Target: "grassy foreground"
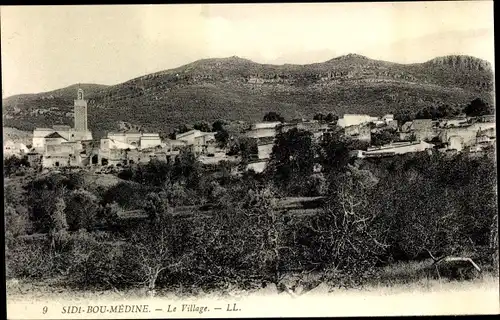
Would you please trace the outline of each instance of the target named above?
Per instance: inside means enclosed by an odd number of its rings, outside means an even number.
[[[391,271],[394,275],[393,279],[382,277],[357,288],[339,288],[335,284],[323,282],[317,283],[309,290],[297,290],[293,292],[279,291],[275,285],[269,285],[264,288],[258,288],[247,290],[243,290],[230,286],[223,290],[206,292],[201,289],[193,290],[182,290],[182,288],[163,288],[157,290],[156,297],[163,297],[171,299],[179,299],[190,298],[201,299],[215,297],[241,297],[257,295],[279,295],[296,297],[338,294],[371,294],[384,295],[446,292],[450,293],[464,291],[496,291],[498,296],[499,277],[491,272],[484,273],[481,277],[468,281],[464,281],[441,279],[432,279],[425,277],[417,278],[407,274],[404,278],[397,275],[398,269],[407,268],[399,266],[384,271],[389,275]],[[115,300],[141,299],[149,296],[145,288],[140,287],[123,290],[109,290],[75,289],[64,285],[62,279],[54,279],[43,281],[36,281],[24,279],[11,279],[6,281],[7,299],[12,301],[39,300],[49,300],[63,298],[82,300],[100,298]]]

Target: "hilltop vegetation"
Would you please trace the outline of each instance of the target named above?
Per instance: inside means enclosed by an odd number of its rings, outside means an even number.
[[[114,86],[82,85],[89,100],[89,126],[97,137],[104,132],[116,129],[120,120],[142,125],[145,130],[153,130],[164,134],[181,125],[205,120],[211,122],[217,119],[252,121],[260,121],[267,110],[274,110],[290,118],[304,117],[311,118],[318,112],[339,114],[348,113],[364,113],[379,115],[405,109],[415,113],[423,108],[444,105],[461,108],[477,97],[491,104],[493,95],[493,71],[488,63],[477,58],[465,56],[453,56],[437,58],[427,62],[407,65],[375,60],[362,56],[350,54],[321,63],[302,65],[266,65],[235,57],[216,59],[204,59],[173,69],[143,76]],[[72,124],[72,118],[66,114],[72,111],[72,101],[76,93],[76,87],[71,87],[42,94],[16,96],[4,99],[4,124],[24,130],[31,130],[37,126],[49,126],[56,123]],[[41,114],[33,111],[37,109],[49,110]]]

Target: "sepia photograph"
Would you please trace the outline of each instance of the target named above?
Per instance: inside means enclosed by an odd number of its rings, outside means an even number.
[[[346,2],[314,3],[0,6],[1,50],[6,313],[7,319],[106,319],[377,316],[500,314],[493,1]]]

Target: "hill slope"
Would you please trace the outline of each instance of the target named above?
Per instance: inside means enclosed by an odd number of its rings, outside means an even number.
[[[424,63],[406,65],[370,59],[356,54],[349,54],[325,62],[305,65],[267,65],[236,57],[216,59],[204,59],[173,69],[139,77],[115,86],[81,85],[89,101],[89,125],[98,137],[107,131],[116,129],[119,121],[141,124],[145,130],[168,132],[176,126],[202,120],[211,121],[221,118],[233,120],[260,121],[266,112],[272,110],[280,112],[285,118],[312,117],[316,112],[353,113],[366,113],[378,115],[403,109],[417,111],[429,105],[442,104],[463,106],[477,96],[491,102],[493,94],[493,73],[488,62],[470,56],[451,56],[437,58]],[[72,101],[76,93],[76,86],[46,93],[11,97],[3,100],[4,125],[30,130],[37,126],[49,126],[56,123],[72,124],[72,119],[68,114],[72,109]],[[48,110],[41,114],[36,109]]]

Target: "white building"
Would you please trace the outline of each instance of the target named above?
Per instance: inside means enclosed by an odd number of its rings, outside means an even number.
[[[387,114],[383,116],[382,119],[383,121],[387,123],[388,122],[394,121],[394,114]]]
[[[181,134],[176,134],[176,140],[184,141],[187,146],[191,147],[193,152],[198,154],[199,153],[205,153],[207,148],[210,146],[214,147],[215,143],[215,132],[203,132],[199,130],[191,130]]]
[[[111,132],[107,134],[107,139],[116,143],[120,143],[129,146],[125,148],[131,147],[141,149],[152,148],[163,145],[161,139],[158,133],[143,133],[135,131],[129,131],[127,132]]]
[[[104,138],[100,140],[100,150],[102,151],[106,151],[110,149],[123,149],[121,150],[130,149],[136,149],[137,147],[136,145],[113,139],[108,138]]]
[[[258,158],[262,160],[270,158],[274,144],[275,143],[267,143],[265,144],[260,144],[256,147],[258,147]]]
[[[373,117],[369,115],[363,114],[344,114],[342,118],[338,120],[337,125],[344,128],[350,126],[363,124],[376,121],[379,120],[377,117]]]
[[[140,149],[149,148],[160,146],[162,142],[158,133],[143,133],[140,139]]]
[[[66,125],[54,125],[53,128],[36,128],[33,133],[33,140],[32,145],[36,152],[43,152],[45,149],[45,137],[56,132],[67,141],[79,141],[92,140],[92,133],[88,130],[87,123],[87,102],[84,98],[83,90],[78,88],[77,98],[74,102],[74,127]]]
[[[370,147],[365,151],[356,150],[356,153],[352,153],[361,158],[371,157],[388,156],[416,152],[421,152],[433,148],[435,145],[431,144],[421,141],[419,142],[397,142],[382,146],[378,147]]]
[[[110,132],[107,134],[107,138],[114,141],[132,145],[137,148],[140,146],[140,142],[142,134],[141,132],[130,131],[128,132]]]
[[[255,162],[253,162],[249,163],[247,166],[247,170],[252,170],[256,172],[256,173],[260,173],[264,171],[267,165],[267,161],[263,160]]]
[[[464,146],[470,146],[476,143],[476,138],[479,133],[488,130],[492,130],[492,132],[495,132],[496,122],[487,122],[481,123],[476,123],[463,125],[456,127],[450,127],[442,128],[439,137],[442,142],[446,143],[449,139],[449,137],[458,136],[462,137],[463,139]]]
[[[258,122],[260,123],[255,123],[251,125],[251,130],[258,129],[266,129],[275,128],[280,125],[281,125],[281,122]]]
[[[192,145],[195,143],[195,139],[198,137],[203,135],[205,133],[199,130],[194,129],[183,133],[177,134],[176,135],[175,139],[178,140],[186,142],[186,145]]]
[[[44,151],[45,141],[45,137],[55,132],[55,130],[50,128],[36,128],[33,133],[32,147],[37,151],[39,152],[43,152]]]
[[[464,138],[460,136],[450,136],[448,140],[448,149],[453,150],[462,151],[464,146]]]

